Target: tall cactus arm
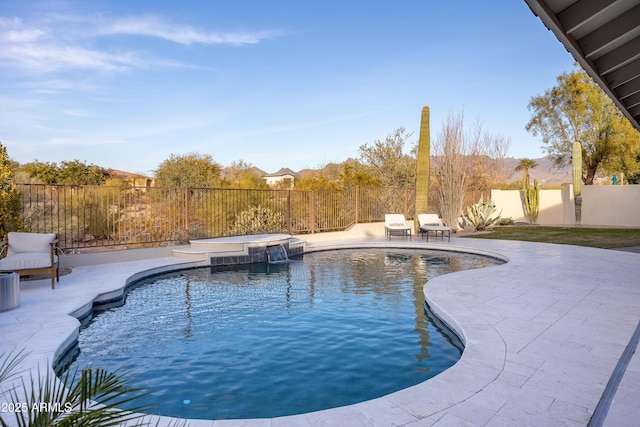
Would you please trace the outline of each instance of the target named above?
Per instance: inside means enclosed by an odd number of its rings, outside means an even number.
[[[580,142],[574,141],[572,149],[572,168],[573,188],[575,197],[581,196],[582,186],[582,148]]]

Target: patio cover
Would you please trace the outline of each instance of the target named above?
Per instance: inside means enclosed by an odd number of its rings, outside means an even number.
[[[557,38],[622,111],[636,129],[640,130],[640,0],[525,0],[532,11]]]

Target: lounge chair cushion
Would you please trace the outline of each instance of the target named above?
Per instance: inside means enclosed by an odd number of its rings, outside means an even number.
[[[443,224],[441,220],[438,216],[437,214],[419,214],[418,217],[420,227],[425,226],[443,226]]]
[[[405,218],[403,214],[385,214],[385,226],[388,227],[407,227]]]
[[[25,270],[51,267],[51,261],[50,254],[48,251],[45,253],[21,253],[15,254],[10,257],[6,258],[0,260],[0,271],[6,271]],[[57,262],[57,256],[54,256],[55,262]]]
[[[10,256],[22,253],[43,253],[47,255],[47,263],[43,267],[50,266],[50,242],[56,238],[56,235],[52,233],[33,233],[11,232],[8,235],[8,248],[7,255]]]

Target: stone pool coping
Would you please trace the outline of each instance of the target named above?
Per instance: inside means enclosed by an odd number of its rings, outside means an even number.
[[[562,245],[452,238],[450,243],[398,239],[388,240],[373,237],[335,241],[308,242],[306,252],[351,247],[407,247],[455,250],[485,254],[510,260],[507,264],[445,275],[431,280],[425,288],[426,297],[434,312],[458,331],[466,345],[461,360],[448,370],[423,383],[377,399],[339,408],[279,418],[243,420],[188,420],[191,426],[330,426],[529,425],[587,425],[599,402],[608,382],[640,319],[640,254]],[[126,283],[146,275],[204,264],[172,257],[79,267],[63,278],[55,290],[49,289],[47,279],[21,284],[21,308],[0,314],[0,353],[15,347],[31,352],[21,367],[28,369],[48,364],[76,340],[80,317],[88,311],[96,298],[111,299],[121,293]],[[632,425],[640,416],[638,382],[640,378],[640,363],[636,355],[626,371],[604,425]],[[168,425],[170,418],[158,417],[162,425]]]

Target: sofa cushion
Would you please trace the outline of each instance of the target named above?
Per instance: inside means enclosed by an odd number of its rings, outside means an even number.
[[[49,254],[50,250],[50,242],[56,238],[56,235],[52,233],[34,233],[10,232],[8,235],[8,247],[7,256],[9,256],[21,253],[37,252]]]
[[[12,271],[34,269],[51,267],[50,253],[27,253],[15,254],[0,260],[0,271]],[[54,262],[57,262],[57,256],[54,256]]]

